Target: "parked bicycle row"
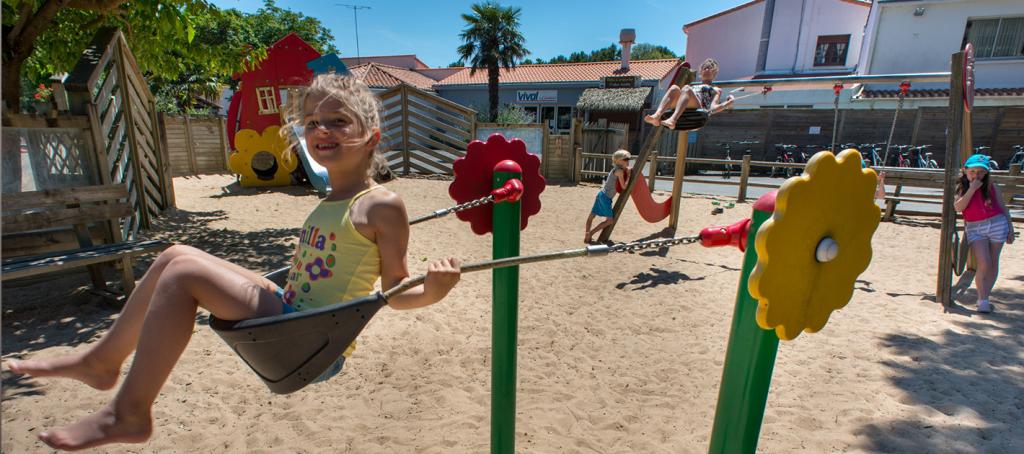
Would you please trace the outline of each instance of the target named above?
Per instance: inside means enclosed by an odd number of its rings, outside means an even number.
[[[879,166],[913,168],[938,169],[942,167],[932,156],[931,144],[917,145],[889,145],[889,153],[884,153],[885,143],[843,143],[839,149],[855,148],[860,151],[867,165],[873,167]],[[829,149],[827,145],[799,145],[776,143],[771,150],[765,149],[758,160],[766,162],[795,163],[806,163],[810,157],[819,151]],[[752,155],[752,147],[760,142],[747,140],[723,143],[724,159],[734,160],[732,152],[736,151],[738,156]],[[755,167],[750,170],[752,174],[774,177],[789,177],[801,174],[801,168],[779,167]],[[1014,164],[1024,165],[1024,145],[1012,145],[1013,154],[1005,167],[1007,169]],[[724,164],[723,177],[727,179],[738,169],[736,165]],[[974,148],[974,153],[990,155],[991,146],[979,146]],[[989,162],[993,170],[1000,170],[999,163],[994,159]]]

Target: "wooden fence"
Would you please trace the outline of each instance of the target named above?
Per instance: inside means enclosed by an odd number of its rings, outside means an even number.
[[[403,84],[380,94],[383,112],[382,131],[386,159],[393,170],[407,174],[411,172],[427,174],[451,174],[454,160],[465,155],[468,144],[475,136],[476,114],[473,110],[424,91]]]
[[[71,114],[87,116],[99,168],[100,184],[122,183],[128,187],[133,215],[122,223],[122,238],[135,239],[138,229],[150,227],[150,219],[174,204],[170,167],[160,136],[155,101],[120,30],[107,28],[99,31],[64,83]]]
[[[161,113],[159,117],[164,143],[170,163],[171,172],[175,176],[228,172],[227,161],[230,152],[226,135],[226,122],[224,118],[216,117],[168,116]]]

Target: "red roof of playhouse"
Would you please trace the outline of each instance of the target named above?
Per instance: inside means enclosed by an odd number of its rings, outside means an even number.
[[[377,63],[369,63],[348,68],[351,73],[363,81],[372,88],[391,88],[402,84],[406,84],[422,90],[432,91],[432,86],[438,82],[413,70]]]
[[[629,62],[629,70],[622,70],[620,60],[599,62],[552,64],[520,65],[511,70],[501,69],[500,83],[582,82],[597,81],[606,76],[639,76],[644,80],[661,80],[675,69],[679,59],[664,59],[660,60],[639,60]],[[436,83],[436,86],[487,84],[487,70],[478,70],[470,77],[470,68],[463,68],[462,70]]]
[[[242,73],[240,76],[236,74],[235,78],[253,84],[249,86],[305,86],[311,83],[313,72],[305,66],[310,61],[320,57],[320,53],[293,32],[287,35],[270,46],[267,51],[267,56],[254,70]]]

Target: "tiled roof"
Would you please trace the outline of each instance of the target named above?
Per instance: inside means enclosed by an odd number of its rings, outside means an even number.
[[[617,60],[600,62],[554,64],[520,65],[511,70],[501,69],[500,82],[505,83],[575,82],[598,81],[605,76],[640,76],[645,80],[660,80],[672,72],[678,63],[678,59],[664,59],[662,60],[645,60],[631,61],[629,71],[620,70],[621,62]],[[478,84],[487,84],[487,70],[479,70],[471,77],[469,67],[462,70],[436,83],[437,86]]]
[[[976,97],[1024,96],[1024,87],[1011,87],[1007,88],[978,88],[975,92]],[[946,89],[911,89],[908,93],[907,98],[949,98],[949,88]],[[864,90],[861,95],[862,98],[869,99],[874,99],[897,98],[900,90],[895,89],[891,90]]]
[[[436,81],[430,78],[411,70],[378,63],[370,63],[352,67],[349,70],[372,88],[390,88],[404,83],[411,86],[424,90],[431,90]]]

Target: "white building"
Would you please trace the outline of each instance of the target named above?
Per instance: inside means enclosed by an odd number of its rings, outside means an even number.
[[[865,36],[858,74],[876,74],[942,72],[950,72],[950,56],[964,47],[968,41],[974,44],[975,52],[976,106],[1024,105],[1024,0],[877,0],[873,6],[865,28]],[[948,84],[913,84],[909,107],[948,105]],[[891,105],[892,96],[876,96],[884,87],[871,86],[862,103],[870,107],[885,107],[886,101]]]
[[[855,73],[858,67],[864,29],[871,7],[870,1],[852,0],[755,0],[687,24],[682,28],[687,37],[686,59],[696,66],[709,57],[718,61],[720,69],[718,80],[817,76]],[[787,90],[777,90],[767,97],[746,98],[737,104],[737,108],[766,106],[832,106],[833,98],[830,90]]]
[[[686,58],[694,65],[709,57],[716,59],[720,66],[719,79],[761,78],[765,76],[806,76],[853,72],[857,66],[864,26],[871,6],[870,2],[855,0],[755,0],[725,11],[687,24],[682,28],[687,37]]]

